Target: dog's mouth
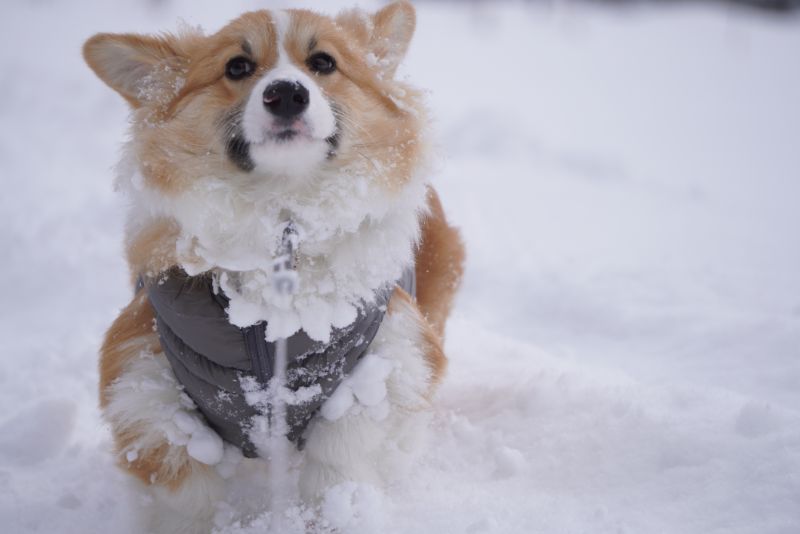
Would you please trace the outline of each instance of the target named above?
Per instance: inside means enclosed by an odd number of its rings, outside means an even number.
[[[327,143],[328,151],[327,155],[329,159],[335,156],[336,152],[339,147],[341,134],[337,122],[337,128],[330,136],[323,138],[313,136],[309,127],[304,121],[299,120],[289,124],[276,125],[265,131],[262,142],[252,143],[255,146],[264,146],[271,143],[281,145],[307,143]]]
[[[325,146],[325,159],[330,160],[336,157],[341,141],[341,129],[338,119],[334,133],[324,138],[315,137],[306,121],[299,119],[282,122],[277,122],[264,128],[259,140],[248,140],[241,125],[241,111],[237,111],[226,118],[226,132],[225,148],[228,158],[240,169],[247,172],[254,170],[256,165],[252,155],[252,150],[270,150],[270,147],[303,150],[303,146]]]
[[[312,134],[311,130],[306,122],[302,120],[293,120],[295,121],[278,122],[269,127],[264,129],[262,141],[254,144],[261,145],[269,143],[308,142],[321,141],[321,139],[316,139]]]
[[[273,134],[268,137],[278,142],[286,142],[294,140],[294,139],[302,134],[297,129],[285,129],[277,132]]]

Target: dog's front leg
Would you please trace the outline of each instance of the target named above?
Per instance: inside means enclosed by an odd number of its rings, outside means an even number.
[[[368,352],[325,404],[307,433],[304,465],[300,478],[301,495],[307,502],[320,504],[323,515],[329,524],[345,529],[355,522],[371,531],[379,528],[383,489],[387,483],[402,477],[419,450],[429,419],[430,397],[444,370],[446,363],[437,336],[407,292],[397,289],[390,301],[387,314]]]
[[[160,347],[157,335],[153,329],[153,312],[145,296],[141,293],[124,309],[107,334],[101,353],[101,406],[105,420],[110,424],[119,465],[142,483],[152,498],[147,507],[150,516],[144,528],[153,533],[210,533],[215,503],[221,496],[223,483],[213,466],[222,460],[222,441],[202,420],[190,399],[182,392]]]

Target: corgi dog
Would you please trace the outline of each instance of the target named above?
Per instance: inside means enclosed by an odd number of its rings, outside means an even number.
[[[106,333],[100,356],[100,406],[112,433],[119,466],[150,495],[145,529],[152,532],[210,532],[215,526],[256,516],[265,506],[265,491],[255,488],[285,472],[279,483],[295,487],[298,501],[317,517],[302,519],[306,527],[347,530],[349,518],[336,513],[335,502],[369,494],[396,476],[410,460],[447,361],[442,349],[445,324],[462,274],[464,249],[457,230],[448,224],[437,194],[428,181],[427,117],[420,92],[395,76],[416,26],[412,4],[399,0],[371,14],[355,8],[331,17],[305,10],[259,11],[244,14],[210,36],[195,28],[164,35],[98,34],[87,41],[82,52],[90,68],[131,106],[130,136],[118,167],[117,186],[128,202],[125,248],[135,295]],[[276,263],[288,234],[291,252],[283,260],[293,277],[294,292],[276,290]],[[284,383],[276,383],[275,349],[283,342],[290,355]],[[277,424],[290,455],[279,457],[263,434]],[[286,424],[272,413],[275,403],[286,404]]]

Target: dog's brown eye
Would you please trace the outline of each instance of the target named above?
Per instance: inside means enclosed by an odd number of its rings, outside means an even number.
[[[322,52],[318,52],[310,56],[306,61],[306,63],[311,71],[320,74],[329,74],[336,70],[336,63],[333,57],[326,53]]]
[[[225,72],[226,77],[232,80],[240,80],[253,74],[256,66],[254,62],[245,57],[239,56],[228,61],[226,65]]]

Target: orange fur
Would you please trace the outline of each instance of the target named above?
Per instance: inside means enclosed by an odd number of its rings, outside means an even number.
[[[127,257],[134,284],[139,276],[155,277],[160,273],[168,270],[178,264],[178,260],[176,256],[176,242],[180,233],[179,225],[172,219],[161,218],[152,222],[140,231],[128,245],[127,250]]]
[[[407,292],[400,288],[396,288],[393,293],[387,308],[389,314],[396,313],[400,306],[413,309],[418,317],[418,324],[424,345],[423,349],[427,363],[431,371],[430,394],[434,392],[436,386],[441,382],[447,367],[447,360],[442,347],[442,339],[422,314],[417,304],[414,300]]]
[[[142,452],[133,461],[129,461],[120,453],[126,450],[139,440],[139,434],[135,432],[122,432],[115,434],[115,446],[118,453],[118,465],[147,485],[154,484],[164,486],[173,491],[178,489],[194,470],[207,470],[209,467],[191,458],[183,449],[180,454],[181,458],[179,462],[168,462],[164,460],[172,451],[173,446],[165,440],[159,445]]]
[[[144,291],[140,291],[128,306],[122,310],[108,331],[101,349],[100,368],[100,405],[104,408],[109,404],[108,388],[121,377],[129,363],[143,353],[149,353],[164,359],[154,327],[154,314]],[[179,488],[184,480],[195,470],[205,470],[206,466],[194,460],[181,448],[177,451],[165,439],[159,445],[140,451],[137,457],[131,461],[126,458],[124,453],[140,440],[140,433],[145,433],[145,429],[118,429],[112,420],[111,428],[119,466],[133,475],[146,484],[158,484],[173,490]],[[164,461],[168,454],[172,456],[172,461]]]
[[[127,307],[122,310],[107,332],[100,351],[99,373],[100,377],[100,407],[105,407],[108,402],[106,391],[109,386],[120,377],[128,363],[144,351],[154,353],[160,352],[160,345],[154,330],[154,314],[151,306],[144,292],[139,292]]]
[[[269,12],[245,13],[215,34],[207,37],[194,33],[153,37],[130,35],[98,34],[84,45],[84,57],[93,70],[132,105],[134,130],[141,171],[148,184],[169,195],[177,194],[190,185],[194,176],[210,172],[222,176],[235,176],[239,172],[224,155],[219,126],[220,119],[233,108],[242,105],[260,74],[273,67],[277,59],[276,35],[271,28]],[[293,10],[291,27],[284,44],[295,64],[304,68],[312,40],[316,42],[316,50],[325,50],[340,59],[336,76],[315,77],[323,92],[334,96],[346,115],[359,118],[346,137],[351,139],[351,151],[343,150],[339,162],[341,167],[359,161],[382,168],[392,168],[387,186],[393,189],[401,188],[424,156],[423,148],[416,138],[426,121],[424,110],[419,103],[421,93],[401,82],[376,76],[375,70],[364,58],[370,52],[384,53],[387,32],[400,31],[387,25],[393,10],[411,8],[404,3],[389,6],[378,13],[373,31],[366,40],[353,39],[330,19],[309,11]],[[134,91],[110,64],[109,48],[127,50],[126,59],[145,59],[153,66],[152,79],[169,89],[153,95]],[[230,81],[223,75],[226,62],[232,57],[244,55],[245,42],[257,64],[257,74],[246,80]],[[413,32],[413,9],[411,9],[412,24],[401,30]],[[391,114],[392,120],[384,119],[387,112]]]
[[[429,214],[421,223],[421,239],[416,256],[417,296],[418,305],[438,336],[443,339],[446,320],[450,312],[455,294],[462,277],[465,252],[458,230],[448,225],[439,197],[434,188],[429,188],[428,197]]]

